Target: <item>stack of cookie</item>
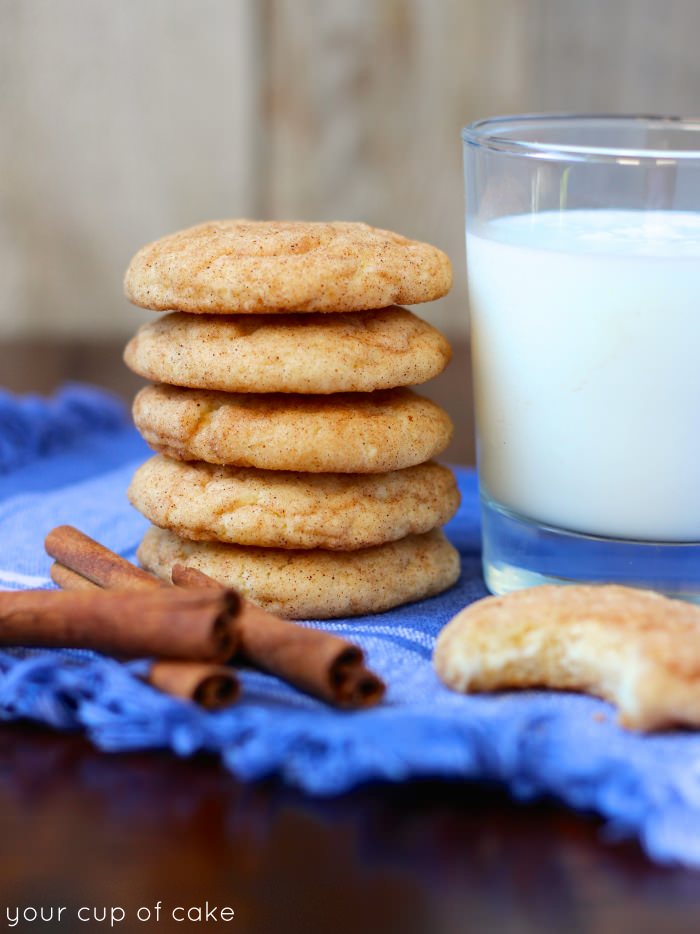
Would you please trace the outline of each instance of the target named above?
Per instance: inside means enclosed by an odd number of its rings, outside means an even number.
[[[449,289],[452,275],[448,258],[438,249],[363,224],[224,221],[202,224],[147,245],[133,258],[124,280],[127,297],[139,306],[170,313],[142,327],[125,349],[126,365],[152,382],[137,395],[133,408],[136,426],[157,455],[138,468],[129,489],[130,502],[153,523],[137,552],[141,565],[166,580],[175,562],[198,568],[271,611],[292,618],[325,618],[374,612],[436,594],[455,583],[460,559],[439,528],[455,513],[460,498],[451,471],[433,460],[452,439],[451,420],[438,405],[407,388],[437,375],[450,360],[449,344],[437,330],[394,302],[413,304],[437,298]]]

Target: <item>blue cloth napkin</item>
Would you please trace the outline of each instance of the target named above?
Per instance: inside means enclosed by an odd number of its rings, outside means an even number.
[[[103,750],[167,748],[182,756],[205,750],[219,755],[226,768],[244,780],[274,774],[314,795],[337,795],[367,780],[397,781],[427,776],[498,782],[520,800],[550,795],[576,809],[595,812],[605,818],[605,833],[615,838],[636,836],[652,860],[700,867],[700,734],[679,731],[644,737],[618,728],[611,706],[583,695],[542,691],[462,696],[443,688],[432,668],[431,653],[438,630],[463,606],[485,595],[479,559],[479,517],[476,478],[472,470],[456,469],[463,505],[445,530],[462,555],[462,575],[457,585],[444,595],[376,615],[319,623],[309,622],[351,638],[366,650],[370,666],[386,680],[389,689],[382,705],[360,712],[338,712],[261,672],[242,671],[243,699],[235,706],[215,714],[157,692],[138,679],[139,661],[125,664],[87,652],[0,650],[0,717],[7,720],[29,718],[64,730],[81,729]],[[131,561],[148,523],[126,500],[126,489],[137,465],[151,455],[119,401],[94,387],[68,386],[49,400],[0,393],[0,588],[52,587],[43,538],[56,524],[73,524]]]

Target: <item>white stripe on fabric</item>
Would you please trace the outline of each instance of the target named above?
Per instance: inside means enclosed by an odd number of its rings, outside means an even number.
[[[36,587],[48,587],[51,583],[51,579],[46,576],[40,576],[24,574],[6,569],[0,569],[0,582],[7,584],[12,584]]]

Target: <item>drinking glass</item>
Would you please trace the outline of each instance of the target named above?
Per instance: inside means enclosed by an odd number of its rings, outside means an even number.
[[[463,129],[466,206],[466,244],[485,584],[495,594],[547,582],[614,582],[653,589],[700,602],[700,121],[672,117],[623,115],[524,115],[478,121]]]

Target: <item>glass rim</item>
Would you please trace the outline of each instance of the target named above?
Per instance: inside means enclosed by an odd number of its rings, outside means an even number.
[[[651,160],[657,163],[672,163],[678,161],[700,161],[700,118],[646,114],[564,113],[527,113],[519,115],[507,115],[477,120],[462,128],[462,139],[465,144],[493,151],[547,159],[598,161],[612,161],[620,163]],[[678,133],[698,133],[696,149],[652,148],[624,145],[594,146],[568,143],[526,140],[518,137],[518,128],[534,127],[539,123],[544,129],[579,124],[598,125],[645,126],[650,129],[661,129]]]

